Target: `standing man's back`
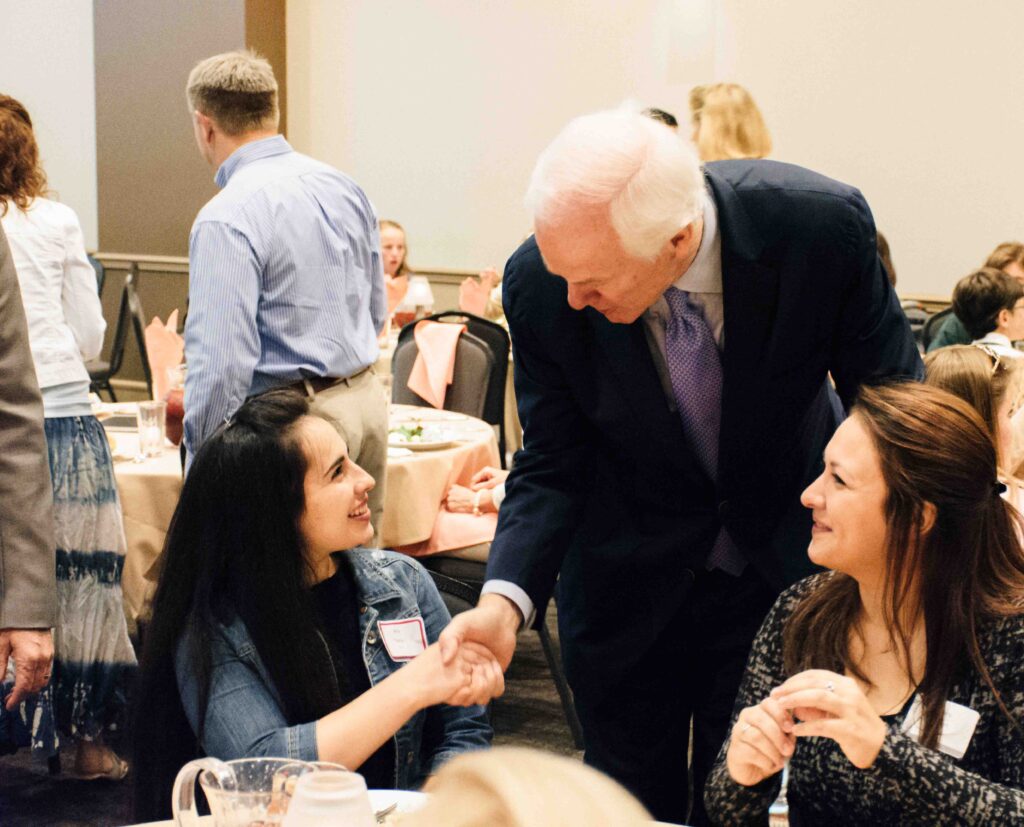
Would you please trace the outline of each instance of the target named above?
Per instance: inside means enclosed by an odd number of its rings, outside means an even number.
[[[251,395],[292,383],[311,397],[314,410],[333,422],[346,441],[350,456],[378,480],[370,501],[375,529],[379,526],[386,459],[386,399],[371,367],[378,357],[377,333],[383,325],[386,309],[376,214],[365,194],[350,178],[329,166],[294,151],[278,132],[277,85],[269,64],[251,54],[238,52],[213,57],[199,63],[190,75],[187,91],[200,154],[214,168],[221,191],[199,212],[190,236],[190,306],[185,335],[187,365],[185,440],[190,454]]]

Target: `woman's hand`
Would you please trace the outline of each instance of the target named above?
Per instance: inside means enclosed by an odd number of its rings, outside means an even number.
[[[872,766],[882,747],[887,733],[887,726],[871,705],[861,688],[853,679],[825,670],[807,670],[794,676],[772,691],[771,697],[782,709],[791,711],[799,721],[791,730],[796,737],[814,736],[832,738],[855,767],[863,769]]]
[[[439,644],[434,643],[396,673],[402,675],[411,691],[417,698],[417,706],[421,709],[441,703],[464,706],[486,701],[503,691],[503,675],[496,661],[484,647],[471,643],[464,643],[448,665],[442,661]]]
[[[477,492],[460,485],[454,485],[450,488],[443,504],[447,511],[461,513],[472,513],[477,499]],[[490,492],[485,489],[479,498],[479,510],[484,511],[491,510],[492,500]]]
[[[758,704],[741,710],[733,727],[726,759],[727,769],[734,781],[745,786],[752,786],[781,771],[786,761],[794,753],[795,739],[792,733],[794,723],[791,715],[771,696]]]
[[[502,483],[507,479],[509,472],[499,468],[487,466],[475,473],[471,479],[470,489],[474,491],[486,489],[493,489]]]

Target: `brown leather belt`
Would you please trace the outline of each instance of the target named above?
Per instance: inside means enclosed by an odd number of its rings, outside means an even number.
[[[333,377],[309,377],[291,384],[288,386],[302,393],[307,393],[310,387],[315,395],[320,393],[342,382],[347,383],[357,378],[371,368],[367,367],[348,377],[337,378]]]

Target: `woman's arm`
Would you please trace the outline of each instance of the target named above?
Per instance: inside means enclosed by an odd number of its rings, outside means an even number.
[[[808,591],[810,582],[816,581],[817,576],[800,582],[780,596],[766,618],[754,641],[737,698],[730,733],[734,729],[740,713],[749,708],[756,707],[769,696],[772,689],[784,681],[782,640],[785,623],[799,601]],[[767,776],[759,783],[749,786],[738,783],[730,774],[727,763],[731,742],[731,735],[722,746],[717,760],[705,784],[705,806],[713,822],[733,825],[765,822],[768,808],[777,796],[781,782],[781,773],[776,772]]]
[[[242,659],[225,637],[217,637],[213,644],[213,662],[202,743],[205,753],[223,760],[245,757],[277,756],[309,761],[316,760],[333,761],[355,770],[419,710],[452,698],[463,703],[466,687],[480,693],[479,675],[474,682],[474,667],[478,661],[471,650],[461,651],[450,666],[443,665],[437,644],[354,700],[317,721],[290,726],[263,670]],[[177,652],[176,669],[183,705],[193,731],[198,733],[198,684],[190,664],[187,647],[183,641]]]
[[[98,357],[102,349],[104,333],[106,326],[98,293],[96,273],[86,255],[83,235],[76,216],[69,210],[64,230],[64,278],[62,292],[62,307],[65,320],[73,333],[83,361],[89,361]]]

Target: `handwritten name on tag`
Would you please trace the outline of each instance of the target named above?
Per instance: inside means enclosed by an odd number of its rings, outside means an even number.
[[[378,621],[378,627],[381,637],[389,656],[396,662],[412,660],[428,647],[423,617],[414,617],[400,620],[388,621]]]

